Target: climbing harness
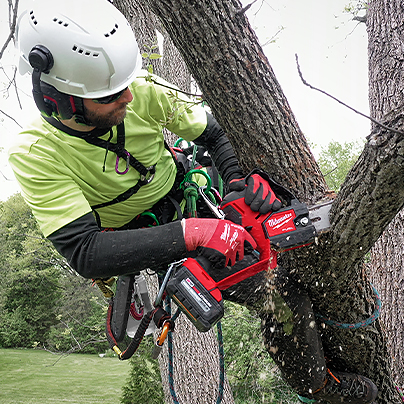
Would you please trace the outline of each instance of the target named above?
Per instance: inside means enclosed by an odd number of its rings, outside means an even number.
[[[328,319],[320,314],[315,314],[318,319],[326,324],[345,329],[356,329],[361,327],[365,327],[369,325],[375,321],[380,315],[381,301],[379,294],[373,285],[371,285],[375,296],[375,310],[373,314],[367,319],[353,324],[347,323],[343,323]]]
[[[106,335],[111,349],[117,354],[119,359],[124,360],[129,359],[137,350],[144,336],[153,332],[157,326],[161,330],[151,355],[155,360],[162,350],[163,344],[167,340],[169,360],[169,378],[170,392],[175,403],[179,403],[174,387],[173,371],[173,333],[175,326],[175,321],[181,312],[178,308],[175,314],[171,316],[171,302],[166,290],[167,283],[175,271],[186,259],[171,263],[164,276],[158,273],[160,287],[156,299],[152,305],[148,299],[147,287],[142,275],[118,276],[115,296],[111,288],[111,281],[98,279],[94,281],[106,297],[110,299],[106,324]],[[188,217],[197,217],[201,209],[204,215],[213,214],[215,218],[220,211],[219,207],[221,200],[220,191],[213,187],[210,175],[196,163],[198,153],[197,146],[188,147],[188,154],[186,159],[187,167],[182,160],[182,169],[177,160],[179,149],[175,147],[171,151],[176,162],[178,171],[183,174],[176,177],[176,186],[182,191],[181,196],[185,201],[185,211]],[[224,382],[224,357],[222,332],[220,322],[216,322],[218,336],[220,377],[216,404],[220,404],[223,398]],[[156,214],[157,209],[153,209],[142,214],[137,218],[138,222],[144,224],[148,220],[147,226],[156,225],[166,222],[166,218]],[[129,155],[122,151],[126,157],[126,169],[119,172],[118,164],[119,154],[117,153],[116,169],[118,174],[124,174],[131,164]],[[128,346],[122,351],[118,345],[124,340],[125,334],[132,339]],[[120,196],[106,204],[119,203]],[[182,217],[182,212],[176,207],[178,219]],[[205,185],[200,185],[201,180]],[[171,201],[174,205],[177,201]],[[200,155],[206,157],[205,153]],[[152,180],[152,175],[148,178]]]
[[[100,136],[107,133],[108,130],[95,129],[89,132],[82,132],[76,131],[66,126],[56,119],[52,117],[43,117],[47,122],[58,129],[72,136],[82,139],[88,143],[106,150],[103,169],[105,171],[105,160],[109,150],[116,154],[115,170],[117,174],[123,175],[127,173],[130,166],[140,173],[140,177],[136,184],[111,200],[91,206],[96,218],[98,224],[101,228],[101,222],[97,210],[101,208],[125,201],[138,192],[142,186],[149,184],[154,178],[155,174],[156,164],[146,167],[125,149],[125,127],[123,122],[117,126],[117,143],[111,143],[110,140],[112,137],[112,129],[109,129],[110,135],[108,140],[101,139]],[[125,161],[125,169],[120,172],[119,165],[120,158]],[[166,148],[169,147],[165,144]]]

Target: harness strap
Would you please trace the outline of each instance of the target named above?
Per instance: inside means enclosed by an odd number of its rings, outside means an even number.
[[[107,133],[109,129],[101,129],[97,128],[89,132],[80,132],[72,129],[62,123],[53,117],[43,117],[47,122],[58,129],[72,136],[80,138],[90,144],[103,148],[107,151],[112,151],[117,155],[116,172],[120,174],[127,172],[128,164],[136,169],[140,174],[140,178],[136,184],[130,188],[109,201],[91,206],[95,216],[98,225],[101,229],[101,221],[100,216],[96,210],[108,206],[125,201],[138,192],[141,187],[149,183],[154,177],[156,164],[147,168],[128,152],[125,148],[125,128],[123,122],[117,126],[117,143],[112,143],[99,137]],[[171,154],[176,165],[177,173],[172,189],[166,196],[174,206],[177,213],[178,217],[182,217],[181,210],[177,199],[175,193],[179,188],[184,178],[185,172],[184,162],[180,162],[174,150],[164,140],[164,146]],[[119,173],[117,165],[119,157],[123,159],[127,162],[126,170]],[[170,219],[168,216],[164,218],[167,223]],[[191,149],[195,152],[195,148]],[[211,162],[210,160],[205,163]]]
[[[109,129],[104,130],[96,129],[89,132],[81,132],[70,128],[53,117],[44,117],[45,120],[53,126],[62,131],[72,136],[80,138],[88,143],[113,152],[119,157],[126,161],[142,175],[140,176],[146,177],[155,172],[153,166],[147,168],[128,152],[125,148],[125,128],[123,122],[117,126],[117,143],[112,143],[98,137],[108,132]]]
[[[143,182],[139,180],[134,186],[124,192],[113,199],[109,201],[95,205],[91,206],[92,210],[100,209],[100,208],[112,205],[117,203],[122,202],[128,199],[133,195],[137,193],[141,187],[142,186],[148,183],[149,182]]]
[[[125,128],[123,122],[117,126],[117,143],[111,143],[99,137],[97,137],[107,132],[100,130],[94,130],[90,132],[82,132],[76,131],[68,127],[53,117],[44,117],[45,120],[53,126],[62,131],[68,134],[82,139],[88,143],[105,149],[105,150],[114,152],[117,156],[116,171],[120,174],[127,172],[128,165],[129,165],[136,169],[140,174],[140,178],[136,184],[110,201],[91,206],[91,207],[95,214],[97,222],[100,227],[100,220],[99,216],[95,210],[121,202],[125,201],[138,192],[141,187],[149,183],[154,177],[156,164],[153,165],[147,168],[128,152],[125,148]],[[126,170],[123,172],[119,172],[117,168],[118,158],[121,158],[125,160],[127,164]]]

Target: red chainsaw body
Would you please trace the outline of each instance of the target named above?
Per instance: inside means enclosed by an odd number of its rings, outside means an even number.
[[[228,288],[264,270],[274,269],[277,265],[277,256],[278,252],[302,247],[312,242],[316,235],[316,231],[309,218],[307,206],[294,198],[289,200],[289,204],[280,210],[266,214],[262,214],[252,211],[244,201],[245,192],[233,192],[227,195],[221,207],[226,219],[242,226],[250,233],[257,243],[257,250],[259,254],[259,261],[252,265],[232,274],[217,282],[208,273],[209,263],[204,257],[188,258],[179,269],[168,283],[167,292],[176,302],[184,313],[195,325],[202,332],[209,330],[224,314],[221,295],[220,291]]]

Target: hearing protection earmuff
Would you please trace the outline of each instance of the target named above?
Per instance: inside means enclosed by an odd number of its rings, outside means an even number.
[[[49,49],[42,45],[35,45],[29,53],[28,59],[30,64],[33,68],[32,79],[33,91],[33,97],[36,104],[42,115],[46,117],[50,117],[55,116],[62,120],[68,120],[74,116],[77,123],[85,123],[83,107],[83,100],[78,97],[62,93],[52,86],[41,80],[41,73],[48,74],[54,65],[54,60],[52,54]]]

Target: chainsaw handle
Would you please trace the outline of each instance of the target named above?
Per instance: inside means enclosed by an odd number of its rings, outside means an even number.
[[[287,206],[290,206],[293,200],[297,199],[293,193],[289,190],[278,183],[274,180],[264,171],[258,168],[254,168],[245,178],[245,182],[247,183],[248,178],[253,175],[256,174],[260,175],[263,178],[267,181],[277,197],[279,197],[285,201]]]

